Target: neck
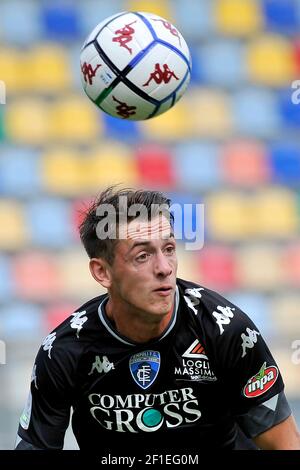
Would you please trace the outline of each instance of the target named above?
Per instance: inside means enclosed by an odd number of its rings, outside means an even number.
[[[173,308],[166,314],[158,316],[148,315],[142,312],[126,312],[123,307],[121,311],[113,302],[110,297],[105,307],[106,314],[119,333],[131,340],[138,343],[143,343],[160,336],[166,329],[172,317]]]

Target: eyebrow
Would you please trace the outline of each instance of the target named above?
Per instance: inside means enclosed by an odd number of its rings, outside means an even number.
[[[131,247],[128,252],[129,253],[135,248],[139,246],[149,245],[151,244],[151,240],[142,240],[134,242],[134,243]],[[171,239],[174,239],[174,233],[171,233],[169,237],[166,239],[163,240],[167,242]]]

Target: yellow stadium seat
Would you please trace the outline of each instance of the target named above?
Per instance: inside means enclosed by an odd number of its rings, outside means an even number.
[[[60,46],[46,43],[31,50],[27,56],[27,69],[30,74],[30,81],[28,81],[28,85],[33,91],[49,93],[63,91],[67,89],[71,83],[71,72],[68,53]]]
[[[141,131],[144,136],[150,139],[171,140],[185,138],[193,135],[193,128],[190,117],[190,111],[187,102],[179,101],[174,107],[163,114],[151,119],[145,121],[140,124]]]
[[[83,251],[81,247],[66,251],[58,258],[58,265],[64,298],[70,298],[73,302],[77,301],[78,305],[86,301],[90,298],[92,298],[107,292],[104,288],[93,279],[89,270],[89,262],[88,257]]]
[[[226,137],[232,132],[233,124],[229,98],[224,92],[209,89],[199,88],[199,90],[191,92],[187,97],[187,101],[190,110],[188,119],[186,125],[191,126],[195,136],[198,136],[212,138],[219,138]]]
[[[28,230],[26,224],[25,216],[22,210],[22,206],[14,201],[1,199],[0,204],[0,218],[1,222],[0,237],[0,250],[17,250],[23,248],[27,242],[28,238]]]
[[[279,35],[270,34],[256,38],[253,42],[248,44],[247,59],[248,72],[251,80],[257,83],[272,86],[282,86],[286,85],[290,86],[292,79],[296,76],[295,63],[292,45],[287,38]]]
[[[77,96],[73,95],[57,101],[53,106],[51,114],[51,131],[54,140],[61,141],[66,141],[72,143],[83,143],[90,144],[92,140],[99,138],[102,133],[102,128],[101,124],[100,111],[97,111],[96,107],[83,96]]]
[[[300,317],[299,312],[300,298],[299,294],[281,294],[272,299],[271,309],[274,325],[275,328],[285,335],[289,335],[294,338],[295,331],[300,332]]]
[[[280,261],[280,255],[277,248],[266,245],[259,245],[255,244],[249,245],[248,245],[237,250],[236,265],[237,274],[241,287],[249,290],[253,289],[259,291],[270,291],[280,287],[282,285],[283,277],[283,273]]]
[[[130,11],[134,11],[149,12],[160,16],[172,22],[172,12],[171,5],[169,0],[126,0],[124,10]]]
[[[20,52],[12,48],[1,48],[0,51],[0,79],[4,81],[8,93],[12,94],[18,92],[23,91],[24,87],[23,73],[24,57]]]
[[[216,240],[238,240],[247,238],[249,234],[249,224],[248,201],[237,192],[222,191],[208,197],[205,201],[205,217],[207,230],[212,238]]]
[[[252,218],[255,229],[255,234],[261,237],[268,237],[277,239],[296,236],[298,227],[297,204],[292,192],[287,189],[274,187],[272,188],[259,191],[252,200]]]
[[[235,36],[245,36],[256,32],[262,27],[262,17],[258,0],[218,0],[215,4],[215,18],[219,32],[226,35]]]
[[[5,124],[7,135],[10,139],[19,144],[38,145],[47,142],[50,138],[50,130],[49,109],[47,104],[39,99],[25,98],[14,101],[6,109],[6,117]]]
[[[107,142],[94,150],[90,157],[86,160],[87,170],[86,175],[87,173],[87,190],[97,191],[101,188],[112,184],[121,183],[126,186],[136,186],[138,177],[137,172],[136,163],[132,155],[127,147],[117,143],[111,143]]]
[[[60,148],[50,150],[43,156],[41,164],[41,179],[45,190],[51,193],[69,196],[73,196],[84,194],[86,185],[85,162],[83,158],[79,158],[78,155],[70,150],[67,150]]]

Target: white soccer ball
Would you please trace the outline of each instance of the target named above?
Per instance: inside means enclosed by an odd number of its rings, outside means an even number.
[[[183,95],[190,81],[191,67],[191,58],[189,49],[183,37],[175,26],[165,19],[154,14],[142,12],[123,12],[106,19],[96,26],[83,45],[80,59],[82,84],[86,94],[97,106],[110,115],[123,119],[132,120],[145,120],[163,113],[172,107]]]

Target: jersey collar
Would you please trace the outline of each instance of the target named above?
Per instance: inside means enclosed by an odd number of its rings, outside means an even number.
[[[135,343],[119,333],[113,326],[108,317],[105,311],[105,306],[108,300],[108,294],[100,304],[98,308],[98,314],[101,322],[108,332],[115,338],[121,342],[128,345],[135,346],[141,343]],[[175,324],[177,319],[179,300],[179,291],[176,285],[175,296],[175,300],[174,307],[171,319],[166,329],[162,334],[162,335],[155,339],[155,341],[160,341],[168,335],[173,328]]]

